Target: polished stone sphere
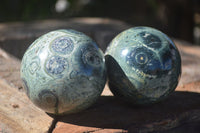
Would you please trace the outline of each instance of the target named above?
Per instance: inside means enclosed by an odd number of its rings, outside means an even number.
[[[115,37],[109,45],[106,51],[106,62],[109,82],[109,86],[114,95],[132,103],[141,105],[145,104],[149,104],[157,102],[165,98],[174,91],[178,83],[181,73],[181,58],[178,50],[175,45],[169,37],[160,31],[153,28],[147,27],[135,27],[124,31]]]
[[[66,114],[78,112],[87,108],[95,102],[102,92],[106,82],[106,76],[105,61],[104,56],[102,52],[94,41],[83,33],[73,30],[57,30],[48,33],[42,36],[33,42],[29,47],[25,53],[22,60],[21,67],[21,78],[25,89],[30,100],[37,106],[42,109],[46,112],[52,114]]]

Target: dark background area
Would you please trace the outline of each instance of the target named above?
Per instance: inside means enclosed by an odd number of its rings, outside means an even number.
[[[124,21],[135,26],[150,26],[158,29],[175,38],[185,40],[195,44],[200,45],[200,0],[175,0],[171,1],[163,0],[142,0],[138,1],[134,0],[1,0],[0,9],[0,22],[26,21],[30,21],[48,19],[65,19],[73,17],[99,17],[117,19]]]

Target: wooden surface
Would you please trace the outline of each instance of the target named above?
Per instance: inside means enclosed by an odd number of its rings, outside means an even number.
[[[0,50],[0,133],[26,133],[31,132],[33,133],[44,132],[48,131],[53,119],[50,117],[44,112],[33,105],[25,94],[21,87],[20,77],[19,72],[20,65],[20,61],[15,58],[11,57],[6,52],[1,49]]]
[[[52,121],[52,118],[50,117],[41,110],[35,107],[28,99],[23,92],[21,92],[11,87],[6,83],[4,81],[0,80],[0,100],[1,98],[0,105],[0,127],[3,132],[22,133],[26,133],[31,132],[33,133],[44,132],[48,131]]]
[[[102,95],[99,99],[93,106],[86,110],[76,114],[73,114],[60,117],[50,116],[35,106],[30,102],[25,94],[21,84],[19,72],[20,66],[20,59],[13,57],[0,48],[0,133],[9,133],[44,132],[53,131],[54,133],[73,132],[84,132],[106,133],[125,132],[138,132],[145,133],[149,132],[180,133],[189,132],[198,133],[200,125],[200,68],[199,70],[200,62],[200,47],[196,46],[191,46],[186,42],[175,40],[175,42],[179,49],[182,59],[182,76],[179,84],[175,92],[163,102],[149,106],[142,107],[130,105],[113,97],[107,86],[106,86]],[[41,26],[38,26],[39,22],[28,24],[19,23],[15,24],[0,24],[0,46],[12,54],[11,46],[15,50],[19,45],[19,54],[24,52],[24,45],[26,41],[31,42],[32,39],[40,34],[49,31],[48,26],[55,28],[65,23],[61,21],[42,21]],[[97,34],[94,29],[98,32],[98,27],[103,28],[105,32],[102,31],[102,36],[96,36],[100,40],[104,40],[100,44],[101,49],[105,48],[107,44],[105,42],[112,39],[112,36],[129,25],[123,26],[114,31],[106,32],[108,28],[106,26],[110,25],[111,20],[95,19],[82,19],[83,23],[89,27],[91,27],[91,35]],[[73,26],[89,33],[89,30],[86,30],[82,27],[78,27],[76,22],[74,20],[69,23],[75,23]],[[6,26],[11,28],[7,31],[13,34],[13,36],[2,32],[6,30]],[[114,29],[120,24],[125,24],[117,21],[115,26],[111,27]],[[26,27],[25,32],[18,30],[28,25],[31,27]],[[24,42],[21,44],[11,44],[16,40],[19,42]],[[17,30],[14,31],[10,30],[13,28]],[[107,34],[109,35],[107,39],[105,39]],[[15,56],[18,52],[14,51]],[[55,23],[55,25],[50,25]]]
[[[0,78],[6,82],[13,87],[19,88],[20,90],[21,84],[21,83],[19,79],[20,71],[20,60],[12,56],[6,52],[4,50],[0,49]]]
[[[28,46],[37,38],[42,35],[53,30],[62,29],[74,29],[83,32],[93,38],[100,46],[103,51],[106,49],[106,45],[110,42],[113,37],[123,30],[124,30],[130,27],[131,26],[121,21],[109,19],[95,18],[72,18],[74,19],[62,20],[48,20],[38,21],[26,23],[4,23],[0,24],[0,47],[6,50],[6,51],[19,58],[22,58],[23,55]]]

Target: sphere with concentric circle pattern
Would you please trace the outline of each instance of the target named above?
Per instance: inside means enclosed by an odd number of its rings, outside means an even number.
[[[154,103],[159,101],[167,97],[170,93],[174,91],[178,83],[181,73],[181,58],[178,50],[175,45],[169,37],[160,31],[153,28],[147,27],[135,27],[124,31],[114,38],[108,47],[105,56],[108,74],[108,80],[109,86],[114,95],[132,103],[141,105],[146,104]]]
[[[21,77],[24,87],[29,98],[34,104],[48,113],[60,115],[61,114],[66,114],[78,112],[87,108],[94,103],[101,93],[105,85],[106,80],[106,76],[105,61],[104,56],[102,52],[94,41],[83,33],[73,30],[57,30],[48,33],[42,36],[33,42],[29,47],[25,53],[22,60],[21,67]]]

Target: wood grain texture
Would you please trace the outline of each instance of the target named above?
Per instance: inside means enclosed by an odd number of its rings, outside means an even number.
[[[0,48],[0,79],[4,80],[6,82],[13,87],[21,89],[22,88],[20,78],[20,60],[7,53],[7,52]]]
[[[35,39],[44,34],[53,30],[64,29],[73,29],[84,33],[92,38],[96,41],[103,51],[105,51],[106,47],[113,37],[123,30],[124,30],[130,27],[130,25],[121,21],[111,19],[99,18],[70,18],[72,19],[58,20],[50,20],[34,21],[26,23],[19,22],[7,23],[1,23],[0,26],[0,47],[1,47],[13,55],[21,59],[25,51],[28,47]]]
[[[20,61],[17,59],[13,57],[1,49],[0,50],[0,132],[17,133],[21,133],[34,132],[32,133],[44,132],[48,131],[52,121],[52,118],[48,116],[45,112],[39,109],[34,105],[33,105],[24,92],[21,88],[21,83],[19,71],[20,67]]]
[[[42,132],[40,133],[47,132],[51,124],[52,120],[52,118],[50,117],[43,111],[34,106],[27,97],[24,92],[19,92],[17,89],[13,88],[6,83],[4,81],[0,80],[0,127],[3,131],[11,133],[25,133],[30,132],[35,133]]]

